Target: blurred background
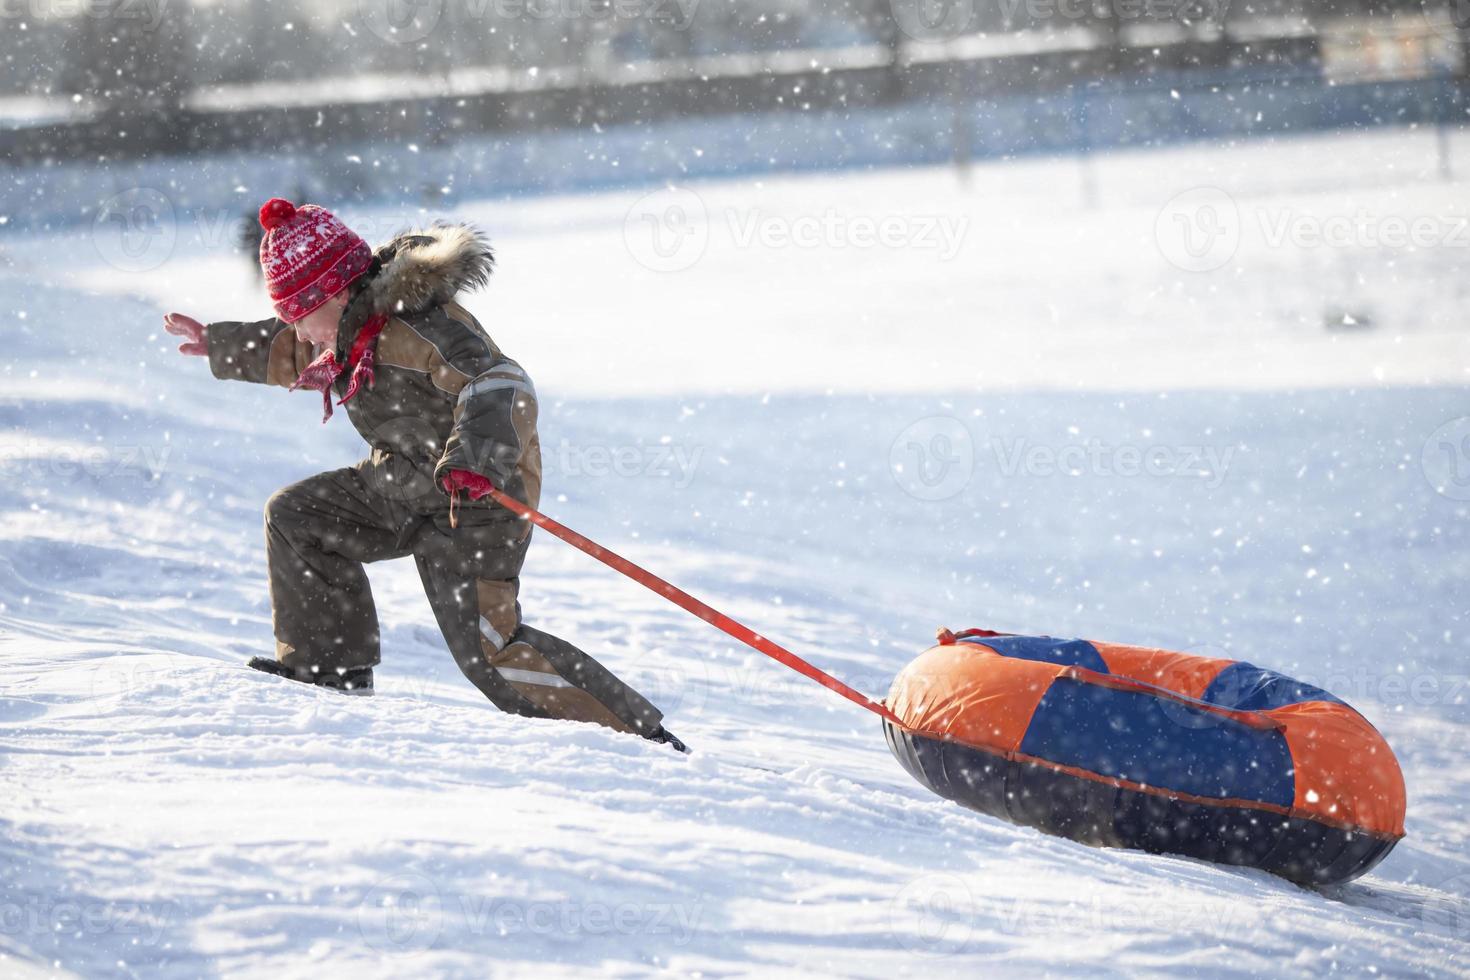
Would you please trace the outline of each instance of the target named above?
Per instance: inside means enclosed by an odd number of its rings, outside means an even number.
[[[1466,5],[1428,0],[466,0],[3,0],[0,6],[0,162],[9,168],[50,167],[53,192],[70,167],[181,155],[274,154],[276,171],[319,198],[435,203],[466,195],[571,189],[767,171],[975,161],[1029,154],[1086,153],[1191,140],[1233,141],[1283,132],[1410,124],[1453,125],[1464,115]],[[92,202],[45,193],[33,180],[0,181],[0,205],[14,222],[85,217]],[[228,191],[177,173],[175,202],[208,206]],[[700,153],[688,146],[689,126],[739,119]],[[377,160],[331,151],[373,145]]]
[[[762,976],[790,960],[818,975],[900,976],[945,928],[894,900],[958,911],[959,938],[927,975],[1096,974],[1313,975],[1332,970],[1462,978],[1470,944],[1469,770],[1470,282],[1470,1],[1287,0],[0,0],[0,785],[0,912],[66,898],[180,899],[162,941],[0,928],[0,958],[95,974],[320,976],[323,962],[359,974],[548,975],[548,965]],[[1409,781],[1409,836],[1373,876],[1333,899],[1286,884],[1121,852],[1089,852],[944,806],[902,773],[863,714],[544,534],[535,537],[522,586],[527,621],[575,640],[651,696],[697,753],[693,768],[570,727],[499,715],[458,675],[409,562],[371,566],[385,649],[372,704],[309,703],[239,665],[273,648],[260,508],[277,488],[362,458],[364,443],[340,413],[324,427],[316,394],[218,382],[159,325],[171,309],[211,322],[269,316],[256,259],[258,207],[273,195],[327,205],[372,243],[439,217],[476,223],[498,251],[494,280],[462,302],[536,381],[548,513],[681,585],[875,697],[942,625],[1093,638],[1251,661],[1332,690],[1384,730]],[[600,878],[606,900],[655,907],[697,896],[705,915],[687,957],[661,958],[660,937],[503,934],[449,917],[434,950],[365,948],[350,926],[379,882],[428,874],[445,901],[515,884],[529,901],[562,901]],[[961,902],[932,888],[960,874]]]

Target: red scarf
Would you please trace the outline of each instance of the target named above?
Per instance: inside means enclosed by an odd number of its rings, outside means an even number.
[[[332,388],[343,373],[352,370],[346,391],[338,404],[344,404],[358,393],[365,382],[371,388],[375,382],[375,349],[377,338],[387,324],[387,314],[376,314],[365,323],[354,341],[345,365],[338,365],[333,349],[328,349],[305,368],[289,390],[305,388],[322,392],[324,409],[323,424],[329,420],[333,411],[331,396]]]

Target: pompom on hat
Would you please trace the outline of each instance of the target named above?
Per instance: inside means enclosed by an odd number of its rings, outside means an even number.
[[[287,324],[299,321],[343,290],[366,271],[372,263],[372,251],[368,244],[325,208],[309,204],[298,207],[285,199],[273,198],[261,207],[258,218],[264,231],[261,241],[259,256],[269,294],[278,317]]]

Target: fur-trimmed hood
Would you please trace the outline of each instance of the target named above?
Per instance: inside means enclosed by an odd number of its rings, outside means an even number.
[[[351,288],[352,294],[339,326],[338,348],[349,346],[362,324],[375,314],[409,315],[450,302],[459,292],[480,289],[487,284],[494,265],[494,254],[484,235],[471,225],[459,223],[438,223],[428,228],[402,233],[376,250],[372,266]]]

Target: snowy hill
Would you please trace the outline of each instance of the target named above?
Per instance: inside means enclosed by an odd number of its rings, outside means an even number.
[[[0,976],[232,976],[568,974],[845,975],[1463,975],[1470,960],[1465,583],[1470,570],[1470,506],[1439,478],[1432,437],[1465,413],[1469,345],[1456,249],[1291,248],[1269,239],[1275,217],[1456,215],[1466,185],[1423,181],[1427,136],[1378,134],[1221,153],[1114,157],[1101,165],[1104,206],[1077,218],[1068,162],[981,167],[967,190],[942,171],[702,185],[647,202],[637,193],[465,207],[501,249],[499,281],[468,304],[542,389],[548,512],[659,572],[874,696],[946,624],[1077,635],[1245,658],[1324,685],[1358,706],[1397,750],[1409,787],[1408,838],[1364,880],[1319,893],[1255,872],[1073,844],[966,812],[924,792],[891,760],[874,719],[547,537],[536,540],[522,589],[527,620],[575,640],[654,697],[693,756],[590,728],[500,715],[464,682],[440,640],[410,565],[371,567],[385,638],[376,697],[350,700],[243,670],[243,660],[271,649],[259,511],[275,487],[359,457],[361,443],[340,416],[323,428],[316,398],[213,381],[157,328],[167,308],[210,318],[264,313],[241,258],[188,229],[158,263],[131,263],[98,231],[5,239],[0,281],[6,350],[0,385]],[[1230,189],[1245,228],[1230,263],[1204,274],[1171,266],[1154,227],[1166,201],[1202,183]],[[638,229],[676,207],[704,222],[700,255],[653,248]],[[825,237],[830,215],[907,218],[897,247]],[[938,432],[950,437],[956,476],[929,481],[901,463]],[[1265,161],[1284,173],[1294,160],[1329,160],[1291,189],[1250,183]],[[1372,329],[1326,331],[1322,309],[1340,303],[1374,313]],[[964,226],[949,251],[915,246],[923,216]],[[379,238],[413,215],[349,215]],[[1158,451],[1161,467],[1131,472],[1121,450]],[[810,226],[819,245],[780,244]]]

